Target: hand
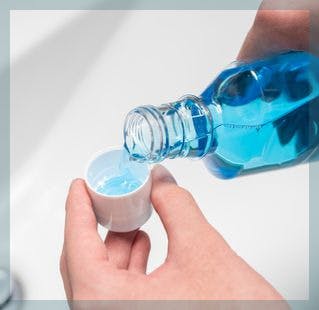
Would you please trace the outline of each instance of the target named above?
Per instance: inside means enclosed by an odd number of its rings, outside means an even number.
[[[109,232],[104,243],[97,232],[97,225],[90,200],[83,180],[76,180],[72,184],[66,206],[65,242],[61,259],[61,271],[68,300],[98,300],[155,299],[254,300],[281,300],[279,293],[235,253],[218,233],[204,218],[192,196],[186,191],[178,186],[170,174],[159,165],[153,172],[152,202],[166,229],[169,243],[167,257],[163,265],[149,274],[145,274],[150,246],[149,239],[145,232],[138,231],[122,234]],[[291,11],[281,11],[271,10],[283,4],[288,4],[287,0],[263,1],[261,9],[257,14],[254,24],[245,41],[237,59],[246,60],[262,57],[270,53],[290,49],[309,50],[309,11],[295,11],[299,6],[291,7]],[[282,302],[281,307],[286,308],[286,304]]]
[[[319,33],[319,1],[305,0],[292,1],[286,0],[264,0],[261,5],[256,15],[255,21],[244,42],[238,56],[238,60],[248,60],[261,58],[270,54],[286,50],[302,50],[307,51],[311,50],[312,53],[319,53],[319,45],[317,40]]]
[[[145,274],[150,247],[150,242],[146,232],[138,231],[126,233],[117,233],[109,232],[104,243],[97,231],[97,224],[89,197],[83,180],[76,180],[72,183],[66,205],[65,241],[61,261],[61,271],[68,300],[94,300],[159,299],[178,300],[182,299],[211,300],[278,300],[282,299],[278,292],[263,278],[232,250],[222,237],[206,220],[190,193],[178,186],[169,172],[163,166],[158,166],[152,171],[153,185],[151,199],[155,209],[159,215],[167,233],[168,239],[168,251],[166,260],[159,268],[149,274]]]

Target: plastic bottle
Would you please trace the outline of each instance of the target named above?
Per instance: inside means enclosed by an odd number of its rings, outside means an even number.
[[[159,162],[167,158],[186,157],[203,158],[206,167],[215,175],[221,178],[231,178],[239,175],[291,165],[307,160],[319,146],[319,58],[302,51],[289,51],[249,63],[236,62],[219,74],[216,78],[199,97],[191,95],[174,102],[156,107],[149,105],[135,108],[126,117],[124,129],[124,145],[133,160],[146,162]]]

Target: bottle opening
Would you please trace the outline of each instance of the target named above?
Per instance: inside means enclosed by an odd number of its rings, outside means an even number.
[[[163,128],[160,116],[150,107],[140,107],[133,110],[127,115],[125,122],[124,130],[125,148],[129,153],[131,159],[141,162],[156,162],[160,161],[161,153],[163,149],[163,137],[165,134],[165,129],[163,133]]]
[[[150,105],[137,107],[128,114],[125,121],[124,130],[124,145],[129,154],[131,159],[141,162],[148,162],[150,163],[159,162],[167,158],[186,157],[201,157],[205,155],[210,147],[212,138],[212,121],[209,109],[205,106],[199,98],[192,96],[185,96],[181,100],[167,104],[163,104],[157,107]]]

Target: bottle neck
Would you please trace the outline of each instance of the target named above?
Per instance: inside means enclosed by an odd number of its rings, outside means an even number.
[[[125,147],[133,159],[138,161],[159,162],[167,158],[186,157],[202,157],[209,151],[212,144],[213,134],[212,135],[213,123],[210,111],[200,98],[193,96],[185,96],[181,100],[171,103],[161,105],[157,107],[151,105],[138,107],[132,110],[126,117],[124,129],[124,137]]]

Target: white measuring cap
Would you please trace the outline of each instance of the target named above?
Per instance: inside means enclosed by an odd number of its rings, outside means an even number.
[[[152,180],[151,182],[150,169],[146,163],[140,163],[132,161],[129,162],[129,167],[130,173],[142,184],[132,191],[124,194],[115,195],[105,194],[97,191],[98,186],[105,180],[118,176],[120,173],[120,166],[124,151],[120,148],[111,148],[107,150],[99,153],[89,162],[85,175],[85,181],[93,204],[93,208],[98,222],[103,226],[112,231],[117,232],[126,232],[134,230],[142,226],[151,216],[152,210],[150,199]]]

